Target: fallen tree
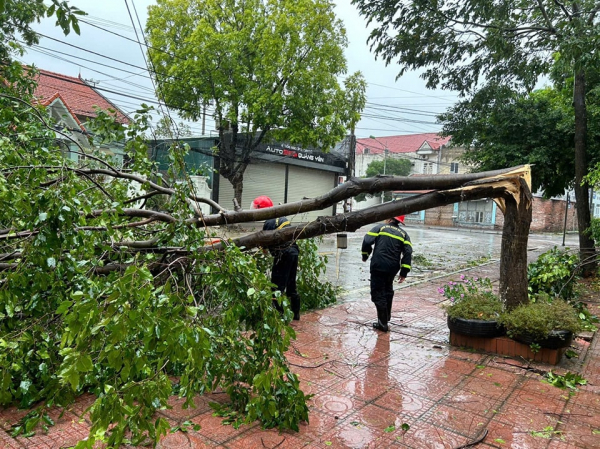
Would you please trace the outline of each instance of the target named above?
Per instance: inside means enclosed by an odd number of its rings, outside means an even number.
[[[82,162],[76,164],[66,158],[57,136],[49,125],[19,99],[4,96],[19,119],[3,131],[11,137],[0,155],[0,354],[0,404],[28,407],[42,403],[19,429],[31,429],[44,417],[45,404],[66,405],[86,390],[99,396],[91,407],[92,433],[79,447],[91,447],[100,440],[112,447],[122,444],[129,429],[131,444],[156,440],[170,428],[167,422],[154,416],[174,391],[192,401],[195,395],[217,390],[227,393],[240,421],[260,419],[265,426],[297,429],[299,421],[307,419],[308,408],[296,376],[289,371],[285,354],[294,332],[271,307],[271,284],[265,275],[264,258],[248,249],[354,229],[391,216],[467,200],[489,197],[498,199],[506,211],[507,223],[519,222],[503,240],[503,270],[510,267],[512,288],[505,277],[501,289],[508,304],[526,298],[526,273],[513,267],[515,258],[526,254],[528,195],[528,168],[464,175],[417,178],[380,177],[369,179],[353,179],[321,197],[261,210],[230,212],[209,200],[196,197],[188,179],[181,183],[186,148],[176,144],[171,150],[172,167],[167,174],[159,175],[153,162],[149,160],[143,134],[147,126],[142,116],[126,129],[114,126],[109,115],[101,113],[96,122],[97,138],[124,140],[129,166],[117,169],[104,154],[77,150]],[[237,239],[215,242],[214,226],[253,221],[325,208],[363,192],[395,190],[432,190],[428,193],[351,213],[329,217],[277,231],[252,233]],[[159,210],[130,207],[159,196],[167,198]],[[198,205],[202,201],[220,209],[218,214],[203,216]],[[131,197],[131,183],[140,185],[141,194]]]

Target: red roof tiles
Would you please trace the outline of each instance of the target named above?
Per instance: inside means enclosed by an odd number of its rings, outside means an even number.
[[[423,133],[419,134],[401,135],[396,136],[378,137],[376,139],[366,138],[357,139],[356,154],[363,154],[365,148],[369,148],[369,154],[379,154],[383,153],[384,147],[388,149],[390,153],[411,153],[416,152],[426,141],[433,150],[438,150],[441,146],[446,144],[451,140],[450,136],[446,137],[442,137],[435,133]]]
[[[117,114],[117,120],[121,123],[128,124],[129,120],[118,108],[79,77],[79,78],[72,77],[40,69],[38,79],[38,85],[33,95],[39,99],[40,103],[44,105],[48,105],[57,98],[57,94],[70,111],[78,116],[85,117],[96,117],[94,106],[96,106],[103,110],[115,110]]]

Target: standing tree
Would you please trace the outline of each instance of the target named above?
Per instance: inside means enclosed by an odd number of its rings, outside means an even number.
[[[274,139],[304,146],[314,146],[328,150],[344,137],[347,125],[355,121],[351,113],[362,112],[346,97],[354,97],[353,92],[345,93],[338,82],[338,76],[346,72],[346,62],[343,51],[347,44],[346,31],[335,16],[332,1],[325,0],[159,0],[157,5],[150,7],[147,28],[151,45],[148,52],[155,71],[159,94],[166,102],[178,108],[183,116],[193,119],[200,118],[204,104],[212,102],[220,140],[218,173],[231,182],[237,202],[242,205],[243,177],[253,152],[261,142]],[[354,81],[348,87],[364,90],[364,84]],[[350,111],[351,103],[356,109]]]
[[[369,164],[366,170],[366,177],[370,178],[380,175],[407,176],[410,174],[412,166],[410,160],[405,158],[397,158],[387,157],[385,161],[381,160],[375,160],[370,163]]]
[[[386,161],[375,160],[368,164],[365,174],[367,178],[375,177],[379,175],[407,176],[410,174],[412,166],[410,160],[403,158],[386,158]],[[355,200],[359,202],[365,200],[369,195],[363,193],[355,197]],[[384,200],[388,202],[391,198],[391,194],[389,192],[385,192]]]
[[[504,84],[531,90],[541,75],[549,73],[557,53],[571,66],[574,78],[573,99],[574,110],[575,188],[577,205],[581,259],[591,258],[595,253],[594,242],[585,231],[590,225],[588,185],[584,179],[588,169],[587,144],[586,77],[589,69],[597,63],[598,34],[597,30],[600,7],[596,0],[574,0],[566,2],[551,0],[538,0],[530,4],[517,1],[495,3],[484,0],[383,0],[376,2],[368,0],[352,0],[362,15],[379,24],[369,36],[375,53],[389,63],[396,60],[400,65],[399,76],[411,69],[425,69],[423,75],[429,88],[439,87],[456,90],[463,94],[472,93],[484,79],[488,83]],[[586,274],[593,272],[595,264],[588,264]]]

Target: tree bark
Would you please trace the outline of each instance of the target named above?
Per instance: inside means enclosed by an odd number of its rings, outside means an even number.
[[[580,260],[582,264],[582,273],[584,277],[589,277],[595,273],[597,265],[595,258],[595,245],[593,240],[586,231],[590,227],[591,221],[591,216],[589,206],[589,185],[582,181],[587,173],[587,129],[586,92],[586,85],[585,74],[583,70],[579,70],[575,75],[574,86],[573,100],[575,115],[575,135],[574,139],[575,153],[575,185],[576,205],[579,231],[580,255]]]
[[[527,259],[527,244],[532,216],[532,197],[529,188],[525,182],[521,180],[521,187],[519,192],[518,201],[511,195],[505,197],[504,223],[501,246],[500,277],[499,294],[507,309],[512,309],[522,303],[528,298]]]
[[[239,206],[243,208],[242,198],[243,190],[243,173],[236,173],[236,175],[232,178],[231,182],[234,189],[234,209],[238,210],[235,206],[235,200]]]

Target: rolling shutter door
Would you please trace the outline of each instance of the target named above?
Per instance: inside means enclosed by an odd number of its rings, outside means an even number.
[[[313,198],[323,195],[333,189],[337,174],[331,172],[314,169],[310,169],[289,165],[288,195],[288,202],[294,202],[302,200],[304,197]],[[294,222],[309,222],[314,220],[320,216],[333,214],[333,206],[324,210],[317,210],[293,216],[288,215],[289,219]]]
[[[284,202],[285,182],[285,164],[266,163],[259,161],[253,161],[247,168],[244,174],[244,184],[242,196],[242,203],[240,206],[244,209],[249,209],[254,198],[261,195],[266,195],[270,197],[275,205]],[[233,186],[228,180],[221,176],[219,182],[219,204],[229,210],[233,210],[233,204],[232,200],[234,196]]]

